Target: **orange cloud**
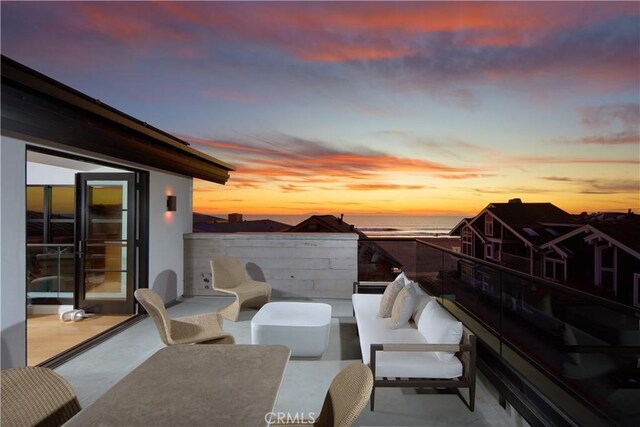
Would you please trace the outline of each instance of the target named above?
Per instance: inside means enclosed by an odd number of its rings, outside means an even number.
[[[345,188],[352,191],[369,191],[392,190],[416,190],[423,189],[427,186],[421,185],[401,185],[395,184],[375,183],[370,184],[354,184],[346,185]]]
[[[376,43],[360,44],[345,44],[345,42],[336,40],[326,40],[321,43],[315,43],[313,49],[308,49],[308,46],[293,46],[291,49],[298,58],[311,61],[328,62],[358,61],[371,60],[389,59],[408,56],[417,53],[416,51],[405,47],[396,47],[386,43],[380,45]]]
[[[623,132],[610,135],[603,135],[587,137],[580,139],[579,142],[583,144],[610,145],[640,144],[640,135],[637,133],[632,133]]]
[[[546,156],[520,156],[512,158],[515,162],[528,163],[559,164],[567,163],[568,164],[640,164],[640,159],[625,159],[603,158],[592,158],[570,157],[564,157],[556,156],[558,157]]]
[[[434,176],[439,178],[455,180],[473,179],[480,178],[485,178],[495,176],[495,174],[472,173],[455,173],[453,174],[435,174]]]

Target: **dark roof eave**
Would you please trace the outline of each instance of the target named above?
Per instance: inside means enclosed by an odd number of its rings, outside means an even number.
[[[18,137],[30,137],[53,142],[59,145],[86,150],[201,179],[223,184],[229,179],[229,171],[233,171],[234,167],[213,157],[189,147],[187,142],[136,119],[82,93],[2,55],[2,134]]]

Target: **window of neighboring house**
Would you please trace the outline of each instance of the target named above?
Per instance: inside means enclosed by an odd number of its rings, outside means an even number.
[[[485,258],[493,260],[500,261],[500,243],[490,242],[485,245]]]
[[[634,286],[633,285],[634,292],[634,306],[639,307],[640,309],[640,273],[634,273],[634,282],[633,280]]]
[[[473,256],[473,233],[468,226],[462,229],[461,235],[461,239],[462,253],[466,255]]]
[[[545,257],[544,262],[544,278],[547,279],[557,281],[562,281],[566,280],[566,261],[558,259],[550,258]]]
[[[487,214],[485,217],[485,235],[489,236],[493,236],[493,217]]]
[[[596,248],[596,285],[611,291],[617,296],[616,269],[616,257],[617,259],[616,247],[610,246],[602,246]]]

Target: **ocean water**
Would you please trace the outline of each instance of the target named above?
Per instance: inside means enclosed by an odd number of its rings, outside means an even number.
[[[420,216],[398,215],[355,215],[345,214],[344,219],[347,223],[354,225],[370,237],[447,237],[449,231],[464,217],[460,216]],[[269,219],[291,225],[295,225],[307,219],[310,215],[244,215],[245,220]]]

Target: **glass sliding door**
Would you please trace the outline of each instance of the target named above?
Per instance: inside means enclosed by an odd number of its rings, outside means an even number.
[[[135,240],[135,210],[136,202],[135,175],[131,173],[81,173],[76,176],[78,197],[77,216],[79,221],[77,229],[76,295],[77,307],[92,313],[133,314],[133,300],[136,249]]]

